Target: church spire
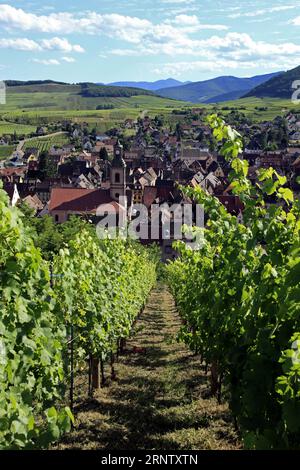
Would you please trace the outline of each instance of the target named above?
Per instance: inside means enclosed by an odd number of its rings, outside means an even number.
[[[112,163],[112,167],[117,168],[125,168],[126,166],[126,164],[123,158],[124,151],[123,147],[118,139],[114,148],[114,157]]]
[[[110,177],[110,192],[111,196],[115,201],[119,201],[119,197],[126,197],[126,164],[123,158],[123,154],[124,152],[123,147],[118,140],[114,148],[114,156],[113,160],[111,164]]]

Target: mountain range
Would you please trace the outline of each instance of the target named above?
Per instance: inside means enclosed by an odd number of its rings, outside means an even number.
[[[163,97],[186,101],[196,103],[212,103],[233,100],[243,97],[248,92],[251,90],[275,77],[278,77],[282,72],[260,75],[248,78],[240,78],[232,76],[221,76],[213,79],[191,83],[169,88],[164,88],[156,90],[156,93]]]
[[[215,103],[235,100],[241,98],[253,97],[262,98],[272,98],[287,99],[291,98],[293,92],[292,85],[295,80],[300,80],[300,66],[286,72],[279,72],[245,78],[240,78],[233,76],[221,76],[209,80],[194,82],[183,82],[170,78],[153,82],[124,81],[107,84],[97,83],[98,84],[87,83],[70,84],[48,80],[40,81],[30,81],[26,82],[10,80],[5,83],[10,89],[17,88],[19,92],[28,92],[37,91],[41,89],[49,91],[66,91],[80,94],[85,97],[127,97],[143,95],[148,95],[157,96],[169,99],[195,103]]]
[[[173,87],[181,86],[192,82],[183,82],[176,80],[172,78],[169,78],[164,80],[159,80],[154,82],[140,81],[142,82],[129,81],[117,82],[109,83],[108,86],[115,86],[128,87],[139,88],[150,91],[156,91],[162,89],[167,89]]]

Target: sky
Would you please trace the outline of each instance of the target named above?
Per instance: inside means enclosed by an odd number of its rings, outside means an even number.
[[[231,75],[244,77],[290,69],[300,65],[300,0],[284,1],[229,0],[225,1],[197,0],[76,0],[69,2],[63,0],[29,1],[7,1],[0,4],[0,79],[31,80],[50,79],[73,83],[88,81],[105,83],[129,80],[139,81],[143,80],[152,81],[171,77],[184,81],[199,81],[222,75]]]

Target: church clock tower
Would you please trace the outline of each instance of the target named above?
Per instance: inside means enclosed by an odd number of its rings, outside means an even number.
[[[123,158],[124,151],[122,146],[118,140],[114,148],[114,157],[111,165],[110,182],[110,194],[111,198],[118,202],[120,197],[126,197],[126,164]]]

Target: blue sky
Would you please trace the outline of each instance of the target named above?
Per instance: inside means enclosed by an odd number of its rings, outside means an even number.
[[[300,0],[249,1],[173,0],[75,0],[68,2],[63,0],[29,1],[7,1],[0,4],[0,79],[51,79],[72,82],[86,81],[105,82],[128,80],[156,80],[172,76],[180,80],[198,81],[222,75],[249,76],[293,68],[300,64]]]

